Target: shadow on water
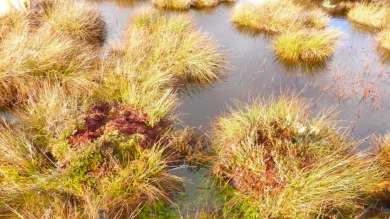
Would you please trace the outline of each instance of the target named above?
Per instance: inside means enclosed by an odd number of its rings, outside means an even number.
[[[210,86],[198,88],[194,87],[181,95],[181,104],[179,108],[179,115],[184,124],[193,127],[198,127],[204,132],[209,133],[211,124],[216,117],[227,111],[232,103],[236,101],[246,102],[254,98],[266,98],[270,96],[278,96],[288,91],[300,94],[311,101],[314,114],[335,105],[342,126],[350,127],[352,136],[357,139],[363,139],[374,133],[383,134],[390,130],[390,80],[390,64],[383,63],[377,49],[377,43],[373,35],[355,30],[349,22],[339,17],[331,19],[331,27],[339,30],[343,33],[338,41],[335,53],[326,65],[321,68],[308,70],[300,67],[287,67],[277,61],[272,49],[272,37],[256,34],[249,34],[238,31],[230,21],[231,5],[223,4],[210,11],[200,11],[192,10],[188,12],[201,30],[209,34],[222,48],[230,67],[224,73],[224,79]],[[184,168],[176,171],[186,179],[185,184],[186,192],[178,196],[180,213],[184,215],[191,215],[198,207],[212,204],[215,191],[207,188],[207,170],[195,171]],[[123,32],[137,9],[150,5],[150,2],[136,2],[131,5],[119,5],[109,1],[98,4],[108,25],[108,45],[120,40]],[[369,144],[363,144],[364,148]]]

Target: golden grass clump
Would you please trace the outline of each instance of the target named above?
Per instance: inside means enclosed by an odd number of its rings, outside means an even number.
[[[243,109],[219,118],[216,123],[212,139],[214,148],[217,154],[216,162],[213,167],[213,172],[221,182],[222,190],[226,197],[225,214],[230,216],[237,215],[242,218],[306,218],[337,217],[344,218],[350,216],[363,206],[367,188],[372,188],[382,177],[374,159],[362,154],[357,155],[353,154],[353,143],[348,140],[344,132],[337,131],[334,124],[327,113],[312,117],[305,102],[295,97],[282,97],[268,103],[257,101]]]
[[[186,10],[190,9],[192,4],[192,0],[153,0],[152,2],[156,7],[165,9],[182,10]]]
[[[101,85],[95,91],[94,97],[101,101],[107,101],[107,100],[130,105],[135,109],[140,110],[147,115],[149,119],[148,122],[150,126],[153,126],[168,114],[173,111],[176,106],[177,101],[177,97],[174,91],[170,87],[173,79],[170,75],[160,71],[157,68],[141,72],[135,71],[132,65],[132,60],[121,58],[120,60],[116,60],[115,65],[110,67],[106,67],[104,74],[104,78]]]
[[[294,64],[315,65],[322,64],[333,55],[335,49],[335,45],[337,37],[337,33],[333,31],[315,31],[306,30],[302,31],[288,33],[284,33],[278,36],[273,43],[273,47],[278,58],[283,61],[289,64]]]
[[[66,85],[69,89],[78,88],[83,88],[87,90],[91,83],[91,79],[93,74],[92,70],[96,61],[96,56],[89,47],[76,41],[70,39],[62,35],[49,33],[46,28],[41,28],[31,33],[28,29],[22,32],[16,32],[8,35],[0,44],[0,97],[0,106],[4,107],[12,103],[14,104],[22,100],[30,91],[33,87],[38,86],[41,82],[51,80],[59,80]]]
[[[309,11],[289,0],[270,0],[259,3],[240,3],[234,10],[231,19],[237,26],[250,29],[255,31],[273,34],[277,34],[282,32],[286,32],[300,30],[304,28],[309,28],[322,29],[328,25],[329,19],[325,14],[317,10]]]
[[[16,12],[11,12],[11,13],[1,17],[0,20],[0,42],[8,35],[13,32],[16,32],[21,33],[27,29],[29,23],[27,15],[22,13]]]
[[[51,31],[55,32],[59,32],[72,38],[80,41],[89,43],[95,45],[100,45],[103,43],[105,35],[105,24],[102,18],[101,14],[98,9],[89,2],[82,0],[52,0],[49,7],[46,8],[45,14],[42,19],[45,24],[49,26]]]
[[[357,4],[348,12],[347,16],[349,20],[363,27],[365,27],[374,30],[380,30],[384,28],[388,25],[390,24],[390,7],[381,5],[379,5],[372,3],[359,3],[361,4]]]
[[[379,151],[377,157],[379,163],[381,167],[385,174],[385,179],[379,183],[378,184],[376,188],[372,191],[375,197],[386,203],[390,203],[390,133],[383,138],[378,141]]]
[[[125,59],[132,68],[132,72],[158,72],[169,75],[170,85],[179,86],[189,83],[207,84],[219,79],[221,71],[225,63],[224,59],[211,39],[205,34],[196,29],[188,17],[181,15],[175,15],[171,16],[162,14],[153,10],[148,11],[144,11],[134,18],[133,23],[128,30],[126,42],[123,46],[116,51],[118,57]]]
[[[42,90],[33,94],[25,105],[19,109],[17,115],[20,119],[16,125],[4,125],[0,131],[0,185],[0,212],[4,217],[46,218],[132,218],[149,208],[163,208],[169,201],[172,193],[179,188],[180,179],[169,172],[172,154],[166,152],[167,130],[162,123],[152,127],[147,124],[148,118],[128,105],[116,103],[98,103],[87,97],[71,96],[66,94],[61,86],[45,86]]]

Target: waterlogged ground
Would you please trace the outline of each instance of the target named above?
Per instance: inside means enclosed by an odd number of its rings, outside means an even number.
[[[217,116],[223,114],[234,104],[245,103],[255,98],[266,98],[270,96],[276,96],[287,92],[294,93],[309,99],[313,106],[313,112],[320,111],[332,107],[337,111],[341,126],[351,128],[351,133],[353,137],[362,141],[362,148],[370,147],[369,137],[375,134],[381,135],[390,131],[390,63],[385,63],[381,58],[376,49],[377,45],[373,34],[358,31],[345,19],[341,17],[331,19],[330,25],[341,32],[334,57],[323,67],[309,70],[304,68],[292,68],[278,62],[272,50],[272,38],[264,35],[252,35],[240,32],[230,23],[230,16],[233,5],[221,5],[214,9],[206,11],[199,11],[193,10],[183,13],[189,13],[198,27],[203,31],[208,33],[220,46],[229,64],[222,80],[208,87],[196,88],[191,89],[182,95],[179,116],[185,125],[199,128],[207,134],[210,130],[210,126]],[[177,197],[179,204],[178,208],[181,215],[193,215],[197,209],[207,206],[212,208],[216,195],[212,189],[208,188],[206,170],[192,171],[185,168],[178,168],[177,173],[185,177],[186,193]],[[98,4],[107,23],[108,33],[107,46],[114,44],[121,39],[123,30],[127,27],[135,11],[143,7],[151,7],[151,2],[116,3],[112,0]]]

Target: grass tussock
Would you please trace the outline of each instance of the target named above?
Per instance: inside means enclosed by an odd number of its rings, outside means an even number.
[[[347,16],[349,20],[363,27],[371,29],[377,31],[382,29],[386,27],[386,25],[389,25],[390,21],[390,7],[389,7],[385,5],[381,5],[372,3],[359,3],[361,4],[357,4],[348,12]]]
[[[80,41],[89,43],[95,45],[100,45],[103,43],[105,35],[105,25],[100,13],[97,8],[90,3],[83,0],[50,0],[50,6],[46,8],[44,15],[42,19],[45,24],[48,25],[50,30],[54,32],[59,32],[72,38]]]
[[[142,12],[135,17],[128,31],[125,44],[115,52],[118,59],[124,61],[127,65],[131,66],[131,71],[125,70],[128,72],[143,72],[148,73],[159,72],[165,76],[166,80],[162,80],[163,83],[168,83],[174,86],[180,86],[187,83],[208,84],[218,79],[225,63],[224,59],[211,39],[205,34],[196,29],[188,17],[181,15],[165,15],[153,10],[150,10]]]
[[[290,64],[294,64],[315,65],[322,64],[333,55],[335,49],[335,45],[338,34],[334,31],[313,31],[305,30],[297,32],[289,33],[285,33],[278,36],[273,43],[273,47],[278,58],[283,61]]]
[[[236,24],[237,26],[265,33],[276,34],[283,32],[287,32],[299,30],[306,28],[322,29],[328,25],[329,19],[324,13],[318,10],[312,10],[314,11],[307,10],[289,0],[272,0],[268,1],[265,1],[261,3],[242,3],[235,7],[231,18],[232,22]]]
[[[11,33],[4,39],[0,45],[0,91],[1,95],[0,102],[0,106],[4,107],[12,102],[16,103],[23,100],[33,87],[38,86],[41,82],[53,80],[61,80],[69,89],[80,88],[88,88],[91,83],[91,78],[93,74],[93,70],[96,60],[96,56],[89,47],[71,39],[63,35],[53,34],[45,28],[41,28],[33,32],[26,29],[22,32]]]
[[[257,101],[243,109],[219,118],[215,125],[213,140],[213,146],[217,153],[217,158],[213,168],[213,173],[222,181],[221,185],[226,196],[225,214],[231,216],[236,215],[243,218],[285,218],[346,217],[351,216],[364,205],[364,199],[367,189],[373,187],[381,178],[381,174],[374,160],[363,155],[352,155],[353,145],[342,132],[337,131],[333,122],[326,113],[313,117],[309,115],[308,107],[301,99],[283,97],[268,103]]]
[[[385,174],[385,179],[379,183],[377,185],[372,191],[377,201],[378,199],[386,203],[390,203],[390,135],[388,134],[383,138],[378,140],[378,147],[379,151],[378,152],[377,159],[381,167]]]
[[[168,172],[169,165],[172,161],[172,154],[166,152],[165,129],[161,122],[153,128],[147,124],[148,117],[143,116],[141,112],[134,110],[130,105],[109,103],[97,103],[93,100],[66,95],[61,86],[50,86],[31,96],[28,102],[16,113],[20,119],[17,125],[3,127],[0,131],[0,151],[2,155],[0,161],[1,184],[0,195],[1,200],[0,211],[3,216],[10,217],[40,218],[44,217],[55,218],[133,218],[145,209],[157,206],[163,207],[160,203],[167,203],[170,199],[172,192],[178,190],[181,180]]]
[[[153,0],[153,3],[156,7],[165,9],[182,10],[188,10],[190,9],[192,4],[192,0]]]
[[[200,9],[206,8],[210,8],[215,7],[221,3],[225,2],[230,3],[236,1],[234,0],[153,0],[153,3],[156,7],[165,9],[180,10],[188,10],[192,7]]]

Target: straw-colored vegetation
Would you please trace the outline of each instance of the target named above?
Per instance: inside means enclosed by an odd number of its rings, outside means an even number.
[[[259,3],[240,3],[234,10],[231,19],[237,26],[250,29],[256,31],[274,34],[276,33],[296,31],[306,28],[322,29],[328,25],[329,18],[322,12],[318,10],[306,10],[302,7],[289,0],[270,0]]]
[[[1,59],[0,64],[0,107],[5,107],[19,103],[25,98],[31,88],[39,87],[42,82],[46,82],[52,80],[59,80],[69,89],[83,88],[88,91],[93,79],[97,59],[97,55],[89,44],[95,45],[102,42],[104,33],[104,24],[96,8],[93,7],[88,3],[81,1],[44,0],[37,3],[41,8],[37,11],[27,11],[26,13],[12,12],[1,18],[0,37],[0,55]],[[35,7],[30,10],[38,10]]]
[[[217,159],[212,172],[222,181],[221,185],[226,196],[225,213],[230,218],[236,216],[240,218],[309,218],[334,217],[347,218],[364,206],[364,197],[368,188],[373,188],[375,183],[379,182],[382,176],[374,160],[363,155],[352,155],[353,143],[349,141],[345,135],[335,129],[334,122],[325,113],[314,117],[309,116],[308,107],[302,100],[295,98],[282,97],[268,103],[257,101],[243,109],[219,118],[216,123],[213,138],[213,145],[217,153]]]
[[[236,1],[234,0],[153,0],[153,3],[156,7],[165,9],[180,10],[188,10],[192,7],[201,9],[204,8],[210,8],[215,7],[220,4],[224,2],[230,3]]]
[[[314,31],[304,30],[306,31],[301,31],[289,33],[284,33],[277,37],[274,42],[273,46],[276,53],[279,59],[287,63],[292,64],[300,64],[311,65],[322,64],[333,55],[335,48],[335,44],[337,37],[337,33],[334,31]]]
[[[333,1],[335,0],[323,0],[325,1],[321,1],[321,8],[327,12],[328,13],[334,15],[345,15],[357,2],[358,1],[345,0],[347,1],[343,0],[339,1],[340,0]]]
[[[211,39],[205,34],[195,29],[188,17],[181,15],[168,16],[152,10],[142,12],[133,19],[133,23],[129,29],[126,38],[126,43],[115,51],[117,60],[122,61],[131,66],[131,70],[125,69],[126,73],[137,72],[150,72],[150,74],[166,74],[169,78],[165,82],[174,86],[182,85],[188,82],[207,84],[216,80],[220,77],[220,72],[224,64],[224,59]]]
[[[93,44],[98,45],[102,44],[104,39],[105,33],[105,25],[99,12],[97,8],[83,0],[50,0],[50,6],[46,8],[45,14],[43,18],[44,22],[49,26],[51,31],[56,32],[60,32],[82,42],[87,42]]]
[[[31,33],[27,28],[22,32],[13,32],[3,39],[0,45],[0,91],[1,95],[0,102],[1,107],[7,106],[7,104],[18,102],[24,98],[28,94],[30,89],[46,80],[59,79],[69,88],[87,88],[93,73],[92,69],[97,55],[93,53],[89,47],[76,41],[70,39],[63,35],[57,34],[52,34],[45,28],[41,28]]]
[[[388,28],[381,32],[378,37],[379,38],[378,40],[379,44],[379,48],[383,53],[386,58],[390,58],[390,28]]]
[[[20,13],[14,12],[9,14],[8,14],[0,18],[0,43],[6,36],[12,32],[17,32],[21,33],[22,32],[27,28],[28,28],[28,19],[26,15]]]
[[[390,7],[383,5],[376,4],[372,3],[359,3],[361,4],[357,4],[348,12],[347,16],[349,20],[363,27],[378,31],[386,27],[385,26],[390,24]]]
[[[159,8],[167,9],[182,10],[186,10],[190,9],[192,4],[192,0],[153,0],[153,4]]]
[[[375,197],[380,200],[385,202],[390,203],[390,134],[389,134],[384,137],[384,138],[379,140],[378,145],[379,143],[379,152],[377,156],[378,161],[385,174],[385,179],[377,185],[377,186],[373,191]]]

